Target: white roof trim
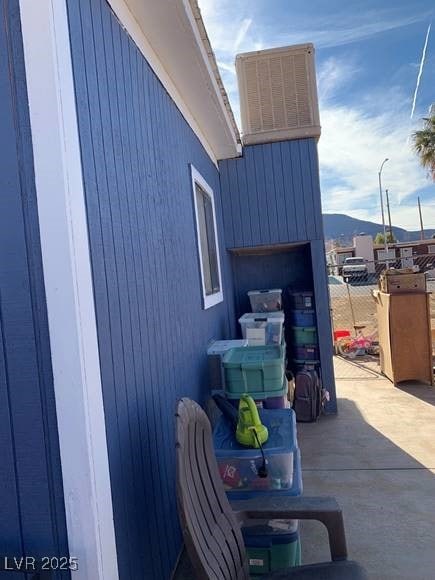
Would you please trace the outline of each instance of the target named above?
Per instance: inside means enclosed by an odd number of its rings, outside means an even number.
[[[188,0],[119,0],[107,0],[119,20],[146,59],[214,162],[220,159],[238,156],[241,150],[237,128],[231,119],[229,104],[225,103],[222,93],[198,28],[198,14],[194,15]]]
[[[232,127],[237,141],[240,145],[239,150],[241,154],[241,139],[239,131],[224,84],[222,80],[216,60],[205,26],[197,0],[189,0],[191,12],[197,26],[192,26],[197,36],[199,45],[203,48],[204,58],[208,58],[210,73],[214,78],[217,90],[220,94],[222,98],[222,105],[225,109],[224,113],[228,117],[228,121]],[[186,7],[186,12],[190,9]],[[184,0],[185,4],[188,0]]]

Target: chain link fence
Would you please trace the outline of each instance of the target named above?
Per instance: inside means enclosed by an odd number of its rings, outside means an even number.
[[[430,299],[432,327],[435,330],[435,254],[426,254],[411,257],[393,258],[371,262],[365,262],[364,267],[351,273],[347,267],[343,272],[343,265],[328,265],[329,285],[332,327],[334,332],[347,331],[353,336],[368,336],[376,345],[377,337],[377,326],[376,305],[372,294],[373,290],[378,288],[379,277],[386,268],[412,268],[425,273],[428,291],[433,292]],[[335,361],[336,378],[360,379],[381,377],[378,356],[372,353],[362,351],[351,360],[338,354]]]

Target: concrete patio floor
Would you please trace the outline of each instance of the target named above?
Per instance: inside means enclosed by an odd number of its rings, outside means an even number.
[[[363,563],[372,579],[385,580],[435,580],[435,389],[419,385],[396,388],[386,379],[338,379],[339,416],[322,417],[317,424],[298,424],[298,437],[302,455],[304,495],[335,495],[344,511],[349,557]],[[303,551],[303,564],[328,560],[329,554],[326,531],[318,522],[303,522],[301,528]]]

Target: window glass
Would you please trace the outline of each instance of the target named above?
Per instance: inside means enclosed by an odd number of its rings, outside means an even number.
[[[219,256],[218,241],[216,229],[216,221],[214,213],[214,203],[212,191],[197,171],[192,166],[192,177],[196,216],[197,230],[197,234],[203,291],[203,305],[205,309],[223,301],[221,277],[219,262]]]

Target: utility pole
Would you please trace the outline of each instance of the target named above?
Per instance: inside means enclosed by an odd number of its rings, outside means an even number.
[[[418,197],[418,205],[420,222],[421,236],[421,240],[424,240],[424,231],[422,215],[421,208],[420,197]]]
[[[385,264],[387,270],[389,269],[388,252],[388,245],[386,233],[385,220],[384,214],[383,197],[383,192],[381,179],[382,173],[383,168],[385,163],[389,161],[389,159],[385,158],[380,167],[378,174],[379,183],[380,203],[381,207],[382,221],[384,240],[384,248],[386,261]]]
[[[386,199],[388,215],[389,227],[390,235],[390,239],[392,243],[393,241],[392,225],[391,220],[390,206],[389,199],[389,191],[390,190],[386,189]]]

